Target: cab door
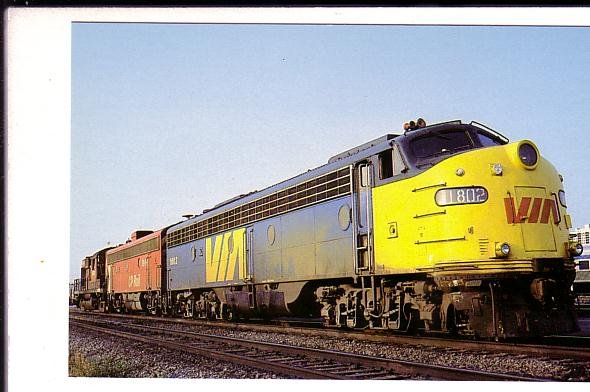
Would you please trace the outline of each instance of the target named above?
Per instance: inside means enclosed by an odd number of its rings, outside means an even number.
[[[354,167],[353,217],[354,228],[355,260],[355,273],[360,275],[374,272],[373,237],[372,198],[371,192],[372,188],[373,166],[368,162],[362,162]]]
[[[107,292],[110,293],[113,291],[112,272],[112,264],[108,264],[107,267],[106,277],[107,285]]]
[[[254,276],[254,267],[253,236],[254,230],[253,226],[248,226],[245,230],[243,239],[244,243],[245,257],[242,257],[244,275],[243,273],[243,281],[246,283],[252,283]]]

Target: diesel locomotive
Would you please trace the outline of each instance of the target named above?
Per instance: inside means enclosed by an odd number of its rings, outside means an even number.
[[[107,294],[106,287],[107,283],[106,266],[106,253],[110,248],[106,248],[98,251],[91,256],[85,257],[81,264],[81,270],[80,279],[74,283],[74,290],[77,290],[78,298],[76,302],[79,307],[86,310],[96,310],[107,311]]]
[[[403,133],[386,135],[329,158],[329,163],[267,188],[230,199],[183,221],[154,232],[136,232],[128,243],[105,251],[103,297],[105,309],[118,311],[139,310],[156,314],[226,320],[284,316],[321,318],[326,326],[361,329],[374,328],[405,332],[432,331],[487,338],[508,338],[570,333],[578,330],[571,287],[575,276],[573,257],[581,253],[582,245],[569,239],[568,230],[572,225],[567,210],[562,177],[529,139],[511,143],[503,135],[478,123],[449,122],[427,126],[421,119],[405,125]]]

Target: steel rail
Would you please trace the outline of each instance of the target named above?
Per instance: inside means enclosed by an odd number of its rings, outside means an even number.
[[[457,368],[452,368],[438,365],[426,364],[408,361],[363,355],[323,349],[318,349],[236,338],[186,331],[173,330],[157,327],[120,323],[116,324],[143,332],[149,330],[163,334],[173,335],[177,337],[189,337],[207,341],[219,345],[231,343],[240,347],[277,352],[287,355],[294,355],[355,365],[371,369],[383,369],[392,371],[396,374],[403,375],[408,378],[425,377],[438,380],[485,381],[550,381],[545,379]],[[336,372],[336,377],[331,373],[329,377],[320,377],[317,372],[313,371],[308,375],[312,378],[336,378],[347,379],[354,378],[355,373],[350,374],[354,377],[340,377]],[[192,350],[194,348],[174,342],[174,348],[182,350],[186,347]],[[268,362],[256,364],[262,369],[269,370]],[[127,338],[134,338],[135,334],[118,331],[116,333],[124,333]],[[247,365],[251,363],[249,358],[240,364]],[[104,333],[110,329],[100,327]],[[142,341],[149,343],[148,339],[142,337]],[[279,372],[286,369],[272,369]],[[162,341],[167,345],[170,341]],[[232,359],[230,355],[227,359]]]
[[[223,362],[231,362],[237,364],[256,368],[261,370],[270,371],[289,376],[310,379],[347,379],[347,377],[343,377],[329,373],[310,369],[291,366],[250,356],[246,357],[229,352],[213,350],[209,347],[190,346],[182,343],[156,338],[152,336],[141,336],[133,333],[118,331],[81,322],[74,321],[74,325],[95,331],[99,333],[136,341],[151,345],[155,344],[159,346],[196,355],[204,356],[210,358]]]

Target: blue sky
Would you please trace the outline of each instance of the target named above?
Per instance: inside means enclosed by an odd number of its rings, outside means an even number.
[[[61,390],[104,390],[105,383],[120,389],[119,380],[103,379],[98,384],[66,377],[68,351],[67,280],[78,276],[80,261],[104,246],[124,242],[134,229],[158,229],[238,194],[265,187],[326,162],[330,156],[399,128],[403,122],[422,116],[430,123],[454,119],[479,120],[514,139],[531,138],[564,176],[570,209],[576,227],[590,222],[590,211],[586,203],[589,100],[590,27],[499,27],[419,26],[415,23],[500,25],[521,24],[588,26],[590,8],[551,9],[543,8],[475,9],[452,8],[364,9],[223,9],[11,8],[6,11],[6,191],[8,385],[23,390],[54,385]],[[243,22],[328,23],[323,25],[287,24],[232,24]],[[216,381],[216,388],[234,388],[236,383]],[[158,390],[162,387],[151,380],[141,388]],[[194,383],[173,383],[175,387],[195,388]],[[198,25],[163,24],[177,21],[202,23]],[[160,24],[129,24],[149,20]],[[260,389],[260,382],[254,379],[251,387]]]
[[[590,208],[586,202],[589,139],[587,127],[590,122],[590,28],[559,27],[280,25],[76,23],[72,24],[71,103],[71,278],[78,277],[80,260],[103,247],[124,242],[136,229],[157,229],[180,220],[183,213],[197,213],[237,194],[260,189],[325,163],[330,156],[384,134],[398,132],[404,122],[422,116],[430,123],[457,119],[482,122],[514,140],[530,138],[564,176],[569,209],[576,227],[590,222]]]

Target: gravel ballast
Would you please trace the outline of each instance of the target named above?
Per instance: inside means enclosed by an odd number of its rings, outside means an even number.
[[[247,378],[251,379],[268,378],[282,378],[276,374],[229,363],[225,363],[209,358],[183,353],[135,342],[129,342],[119,338],[104,336],[99,336],[95,333],[79,328],[71,327],[69,339],[70,353],[77,353],[81,355],[90,363],[99,366],[111,363],[117,363],[121,370],[115,377],[139,378],[137,377],[154,378]]]
[[[228,328],[194,325],[166,324],[166,329],[179,329],[244,339],[339,351],[453,367],[563,381],[590,381],[590,363],[573,360],[489,352],[430,347],[421,345],[411,345],[388,343],[379,343],[358,339],[318,336],[307,334],[237,330]],[[113,358],[124,363],[129,370],[123,377],[218,378],[282,378],[282,376],[263,371],[221,362],[215,360],[148,346],[144,344],[126,342],[120,339],[109,337],[101,337],[73,326],[70,330],[70,349],[81,353],[91,361]]]

